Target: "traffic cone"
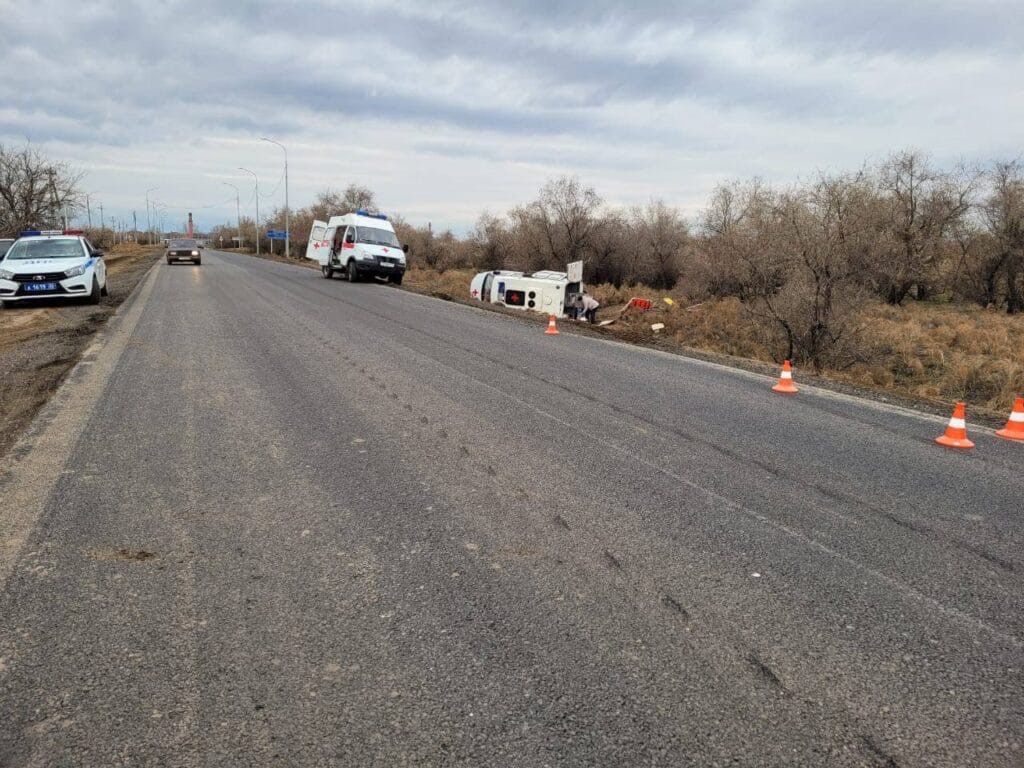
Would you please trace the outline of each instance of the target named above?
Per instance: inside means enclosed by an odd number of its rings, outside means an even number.
[[[549,321],[548,326],[545,332],[546,335],[559,335],[560,333],[557,328],[556,323],[556,318],[554,314],[550,314],[549,317]]]
[[[947,447],[963,449],[969,449],[974,447],[974,443],[967,438],[965,416],[965,406],[964,402],[958,402],[944,434],[934,440],[939,444]]]
[[[791,362],[785,359],[779,381],[776,385],[772,387],[773,391],[786,394],[795,394],[800,392],[793,382]]]
[[[1004,429],[996,431],[996,435],[1009,440],[1024,441],[1024,397],[1017,397],[1008,421]]]

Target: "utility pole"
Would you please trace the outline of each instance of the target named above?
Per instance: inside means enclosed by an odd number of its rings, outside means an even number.
[[[233,188],[236,193],[236,230],[238,248],[241,248],[242,240],[240,224],[240,196],[239,189],[236,185],[226,182],[221,182],[226,185]]]
[[[159,189],[157,186],[146,190],[145,194],[147,211],[147,244],[152,246],[152,241],[153,229],[150,217],[150,210],[149,193]]]
[[[90,195],[86,194],[88,225],[89,230],[93,229],[92,228],[91,210],[91,206]]]
[[[255,180],[255,191],[256,213],[255,229],[256,233],[256,255],[260,256],[260,233],[259,210],[259,201],[258,178],[257,174],[251,170],[245,168],[239,167],[239,169],[252,175]]]
[[[50,227],[54,228],[55,224],[59,222],[59,208],[54,178],[55,171],[50,168],[47,172],[50,191]]]
[[[288,155],[286,147],[281,143],[269,138],[264,137],[261,140],[277,145],[284,151],[284,174],[285,196],[285,222],[286,226],[285,251],[286,258],[290,258],[290,217],[288,171]]]
[[[137,211],[133,210],[133,241],[137,243],[138,241],[138,236],[137,219],[136,212]]]

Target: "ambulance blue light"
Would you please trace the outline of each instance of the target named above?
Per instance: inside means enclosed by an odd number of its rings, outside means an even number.
[[[388,217],[384,214],[379,214],[381,213],[374,214],[364,209],[360,209],[356,211],[356,215],[388,221]]]

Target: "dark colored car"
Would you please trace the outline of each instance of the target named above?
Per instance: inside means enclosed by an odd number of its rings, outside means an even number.
[[[190,261],[196,265],[201,265],[201,251],[203,247],[199,242],[193,239],[175,239],[169,241],[165,255],[168,265],[172,264],[177,261]]]

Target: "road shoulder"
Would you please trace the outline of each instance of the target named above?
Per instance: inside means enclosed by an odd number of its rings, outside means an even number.
[[[0,309],[0,457],[3,457],[65,378],[97,333],[132,294],[159,257],[160,250],[136,248],[125,253],[111,254],[108,263],[111,294],[96,306],[54,301],[41,302],[39,306]]]
[[[47,403],[41,408],[7,454],[0,475],[0,489],[4,502],[0,516],[0,592],[4,588],[16,559],[65,469],[65,465],[83,430],[93,415],[97,403],[128,342],[152,291],[158,271],[150,267],[140,285],[82,353]]]

